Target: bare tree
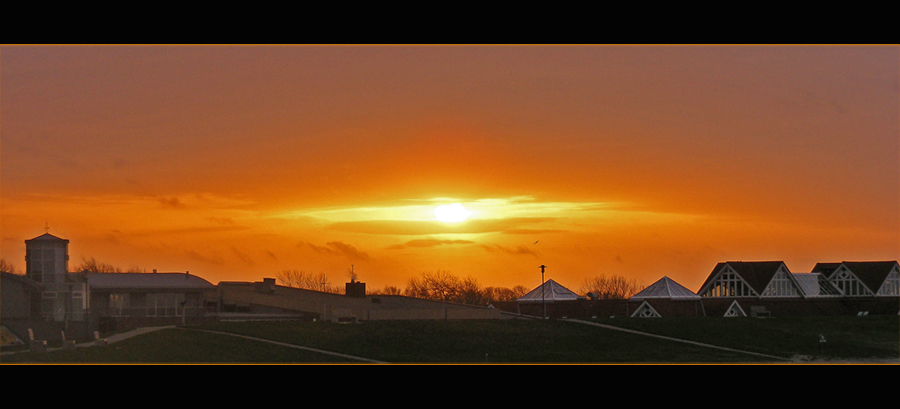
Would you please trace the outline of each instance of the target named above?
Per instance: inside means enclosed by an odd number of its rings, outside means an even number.
[[[528,292],[528,290],[523,286],[519,285],[512,288],[500,287],[486,287],[484,291],[486,299],[490,302],[496,301],[501,302],[507,302],[514,301]]]
[[[134,265],[132,265],[124,272],[127,273],[148,273],[147,269],[145,268]]]
[[[625,299],[630,297],[644,288],[643,284],[634,279],[630,279],[620,276],[600,276],[586,279],[585,279],[581,287],[582,294],[593,293],[597,294],[599,299]]]
[[[513,288],[493,287],[482,287],[474,277],[468,276],[462,280],[446,271],[431,272],[422,273],[421,277],[410,279],[404,292],[405,295],[413,297],[484,306],[496,301],[513,301],[527,293],[527,289],[520,285]]]
[[[283,270],[282,272],[276,273],[276,277],[284,286],[303,289],[334,293],[342,293],[343,289],[338,286],[331,284],[324,273],[320,273],[316,275],[300,270]]]
[[[386,285],[382,290],[374,290],[369,294],[376,295],[402,295],[403,291],[399,288],[395,286]]]
[[[75,272],[81,272],[85,271],[93,273],[122,273],[123,271],[119,268],[111,264],[97,261],[93,256],[89,259],[82,257],[82,263],[76,267]]]
[[[484,289],[480,287],[475,278],[469,276],[459,282],[457,293],[457,301],[461,303],[473,305],[486,305],[489,303],[485,293]]]
[[[440,270],[435,272],[428,272],[422,273],[421,278],[413,278],[408,281],[407,287],[404,293],[409,296],[434,300],[448,301],[453,302],[457,298],[460,287],[460,280],[447,271]]]
[[[13,274],[17,274],[15,265],[2,258],[0,258],[0,272],[4,272]]]

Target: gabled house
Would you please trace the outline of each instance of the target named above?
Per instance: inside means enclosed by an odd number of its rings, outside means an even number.
[[[840,263],[819,263],[814,267],[813,272],[818,272],[825,276],[845,296],[869,296],[892,297],[900,296],[900,267],[896,261],[853,262],[845,261]]]
[[[804,295],[800,285],[782,261],[758,261],[754,262],[730,261],[718,263],[699,290],[698,295],[702,297],[746,297],[763,298],[786,297],[803,297]]]

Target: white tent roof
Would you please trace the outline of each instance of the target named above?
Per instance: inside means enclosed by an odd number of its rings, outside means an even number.
[[[548,279],[543,285],[538,287],[526,294],[516,300],[518,302],[547,302],[561,301],[576,300],[582,298],[570,290],[550,279]],[[543,299],[542,296],[542,287],[543,289]]]
[[[701,297],[666,276],[629,298],[636,300],[650,298],[692,299],[698,299]]]

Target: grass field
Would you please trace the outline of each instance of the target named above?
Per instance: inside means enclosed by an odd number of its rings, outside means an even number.
[[[570,363],[791,363],[801,356],[805,362],[900,362],[900,319],[895,316],[869,316],[861,317],[770,318],[718,318],[606,319],[593,322],[732,349],[721,349],[561,320],[420,321],[389,321],[354,324],[318,323],[230,323],[160,330],[108,345],[38,353],[24,352],[2,355],[1,363],[302,363],[361,363],[354,356],[387,363]],[[345,355],[334,355],[291,346],[300,346]],[[219,332],[258,338],[262,340],[237,337]]]

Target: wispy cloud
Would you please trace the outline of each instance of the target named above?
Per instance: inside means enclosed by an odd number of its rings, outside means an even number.
[[[178,197],[159,197],[159,201],[162,206],[168,208],[179,208],[183,206],[181,202]]]
[[[443,245],[462,244],[471,244],[475,242],[467,240],[450,240],[428,239],[420,239],[416,240],[407,241],[406,243],[389,246],[388,249],[403,249],[411,247],[421,248],[434,247]]]
[[[333,241],[325,244],[325,246],[320,246],[306,242],[300,242],[299,246],[308,248],[320,254],[331,255],[336,256],[345,257],[351,260],[358,260],[365,261],[370,259],[369,255],[353,246],[342,242]]]
[[[253,259],[235,247],[231,246],[230,249],[233,255],[241,261],[248,265],[254,265],[255,263]]]
[[[497,252],[509,254],[514,255],[531,255],[537,257],[537,253],[534,251],[524,246],[517,246],[514,248],[497,245],[481,245],[482,248],[489,252]]]
[[[219,265],[225,265],[224,258],[216,250],[210,255],[205,255],[198,252],[190,249],[184,250],[184,254],[190,259],[212,264]]]

